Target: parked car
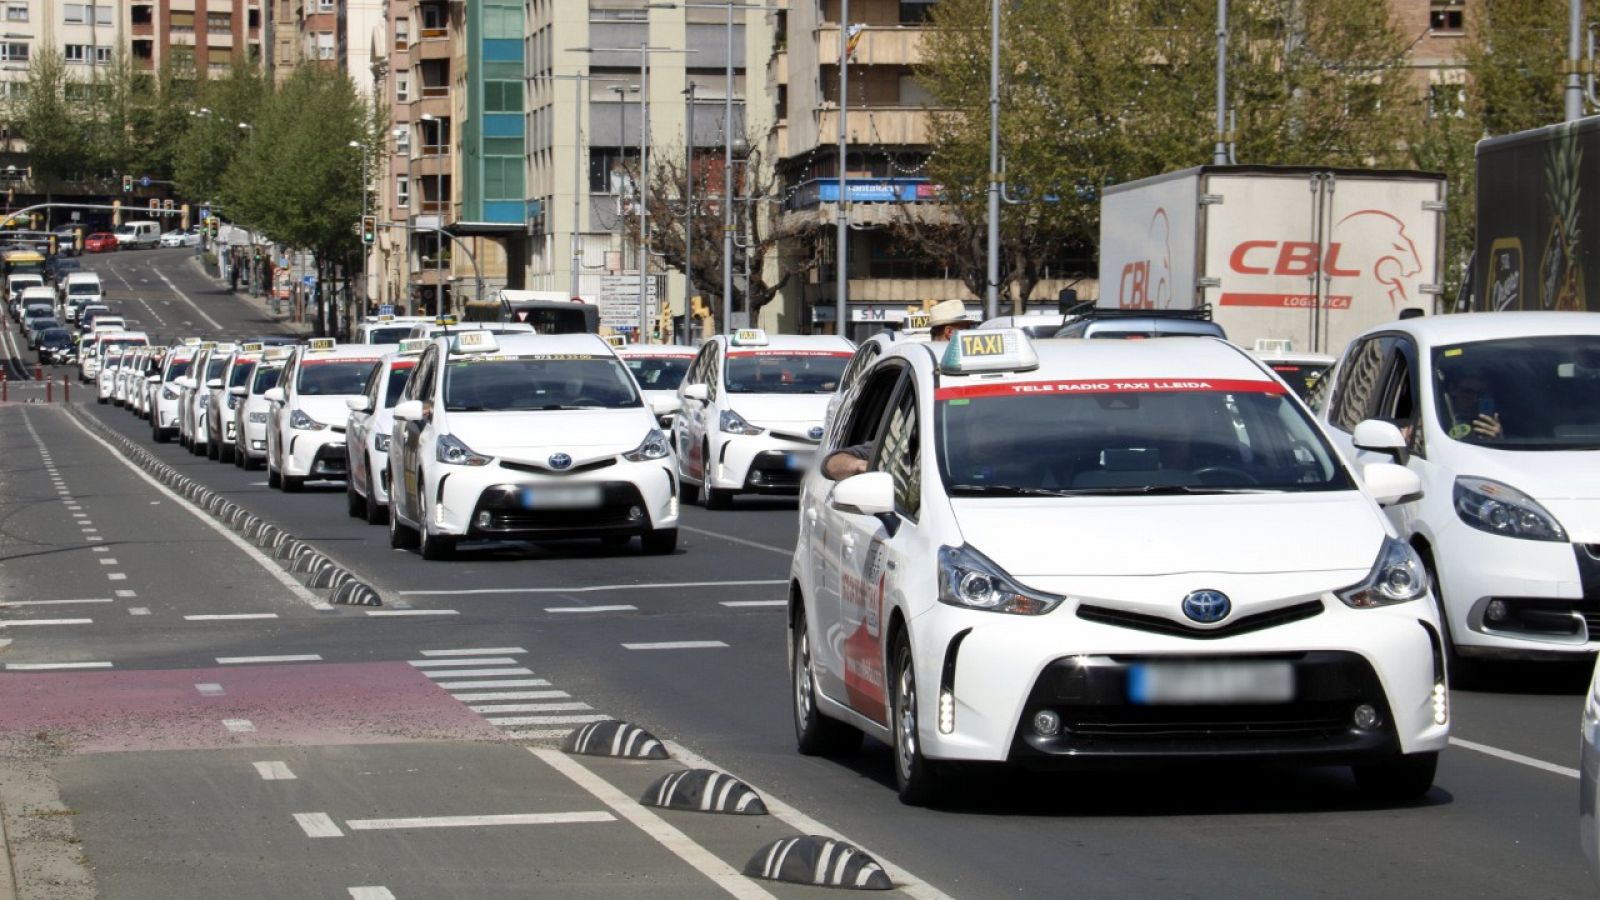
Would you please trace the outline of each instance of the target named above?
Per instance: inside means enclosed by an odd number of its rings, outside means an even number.
[[[164,248],[177,247],[191,247],[198,246],[200,242],[200,234],[194,230],[185,231],[176,229],[160,235],[159,246]]]
[[[107,232],[98,232],[88,236],[84,242],[84,252],[91,253],[112,252],[118,250],[118,238],[114,234]]]

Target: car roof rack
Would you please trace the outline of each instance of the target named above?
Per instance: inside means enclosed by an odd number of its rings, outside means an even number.
[[[1213,308],[1208,304],[1188,309],[1144,309],[1099,307],[1094,305],[1093,301],[1088,301],[1068,310],[1066,315],[1097,319],[1138,318],[1163,318],[1211,321],[1213,317]]]

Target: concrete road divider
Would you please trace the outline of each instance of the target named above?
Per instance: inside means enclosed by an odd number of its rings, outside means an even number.
[[[859,890],[892,890],[895,886],[885,871],[872,857],[851,844],[816,835],[803,835],[777,840],[760,849],[745,866],[744,874],[750,877],[789,883]]]
[[[724,773],[709,769],[690,769],[664,775],[650,786],[640,799],[644,805],[670,809],[743,815],[766,815],[768,811],[760,796],[743,782]]]

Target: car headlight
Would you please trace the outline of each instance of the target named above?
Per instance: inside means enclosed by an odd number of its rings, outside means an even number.
[[[1508,485],[1484,478],[1461,476],[1454,482],[1453,501],[1458,517],[1469,526],[1497,535],[1533,540],[1565,542],[1568,536],[1554,516],[1529,496]]]
[[[944,603],[971,609],[1025,615],[1040,615],[1048,612],[1061,603],[1064,598],[1032,590],[1019,585],[996,564],[971,547],[965,545],[958,547],[945,546],[940,548],[938,559],[939,600]]]
[[[664,433],[657,429],[652,429],[647,434],[641,444],[632,451],[622,454],[624,459],[635,462],[663,459],[669,455],[670,451],[667,439]]]
[[[248,413],[247,418],[250,423],[261,424],[265,424],[268,420],[268,413],[265,411],[257,411]]]
[[[391,435],[382,433],[374,434],[374,446],[377,451],[381,453],[388,453],[391,441]]]
[[[436,448],[436,457],[439,462],[452,465],[483,466],[491,462],[491,458],[476,453],[461,441],[452,435],[443,434],[438,437]]]
[[[289,424],[292,429],[303,430],[321,430],[327,428],[326,424],[316,421],[299,409],[293,409],[289,418]]]
[[[162,395],[164,399],[176,401],[180,398],[180,394],[171,387],[163,387]]]
[[[1424,596],[1429,588],[1429,578],[1421,559],[1409,545],[1392,537],[1386,537],[1373,568],[1362,582],[1336,592],[1342,601],[1354,608],[1372,608],[1411,601]]]
[[[720,414],[720,428],[723,432],[742,435],[757,435],[763,433],[764,429],[752,425],[736,412],[732,410],[723,410]]]

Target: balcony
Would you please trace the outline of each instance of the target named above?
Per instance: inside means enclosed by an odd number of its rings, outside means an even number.
[[[779,50],[773,54],[768,63],[768,80],[775,85],[789,84],[789,69],[788,54],[786,50]]]
[[[428,177],[443,175],[447,176],[451,174],[451,161],[449,156],[443,153],[431,152],[436,148],[428,148],[423,148],[426,155],[419,155],[411,159],[409,163],[410,174],[413,178]]]
[[[420,39],[408,48],[413,60],[449,60],[452,54],[448,28],[430,29],[423,28],[420,33]]]
[[[923,62],[923,41],[926,29],[913,26],[868,26],[863,29],[851,65],[899,65],[914,66]],[[837,65],[839,42],[839,28],[837,24],[824,24],[815,29],[816,58],[824,65]]]
[[[927,109],[900,107],[872,107],[865,109],[853,107],[848,110],[846,133],[851,143],[862,143],[872,145],[925,145],[931,142],[930,130],[931,116]],[[832,105],[815,110],[819,140],[832,141],[838,132],[839,110]]]

